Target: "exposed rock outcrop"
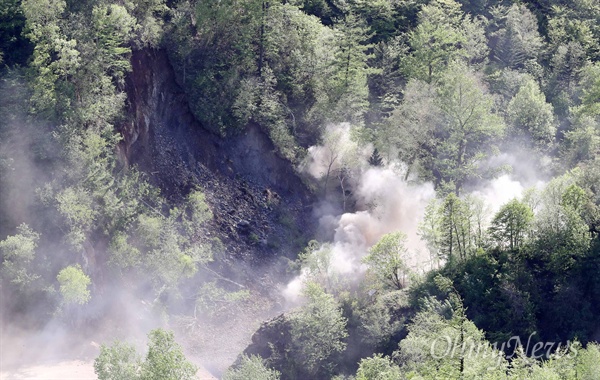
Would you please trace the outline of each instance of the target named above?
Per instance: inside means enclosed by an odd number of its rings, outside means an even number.
[[[122,126],[123,141],[119,153],[126,165],[136,165],[150,176],[151,181],[158,186],[167,197],[176,202],[198,185],[202,188],[215,216],[213,222],[214,232],[223,242],[227,249],[225,260],[242,257],[254,262],[256,258],[266,258],[284,254],[293,258],[307,233],[310,217],[311,196],[295,172],[292,164],[276,154],[274,145],[257,125],[250,125],[237,135],[223,139],[207,130],[195,120],[189,109],[185,94],[178,85],[167,55],[163,50],[148,50],[134,51],[131,61],[133,69],[126,82],[130,120]]]

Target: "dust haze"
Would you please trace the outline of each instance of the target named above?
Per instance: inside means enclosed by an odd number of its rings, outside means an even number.
[[[18,378],[37,365],[46,366],[75,361],[88,369],[98,353],[101,344],[110,344],[114,339],[127,340],[144,353],[147,332],[158,327],[174,329],[192,361],[215,374],[220,374],[234,361],[260,323],[274,315],[274,300],[255,292],[253,304],[230,320],[219,323],[197,316],[191,319],[189,309],[171,309],[168,313],[157,303],[150,284],[140,281],[125,288],[105,283],[92,290],[92,301],[78,314],[70,317],[48,314],[42,304],[28,312],[33,316],[25,321],[14,321],[5,306],[11,304],[10,296],[2,289],[1,333],[2,378]],[[319,145],[308,148],[309,154],[300,171],[321,182],[329,171],[329,194],[325,193],[313,208],[321,243],[330,243],[332,254],[330,270],[338,276],[359,279],[366,269],[361,260],[384,234],[400,231],[406,234],[409,253],[409,265],[416,273],[430,269],[428,250],[419,235],[419,224],[422,220],[426,206],[436,195],[433,184],[412,178],[405,180],[406,168],[402,162],[392,161],[380,167],[368,165],[367,160],[373,149],[368,145],[359,149],[353,138],[350,123],[328,126],[329,146]],[[39,133],[37,125],[22,115],[12,121],[7,134],[0,142],[0,154],[5,160],[1,204],[10,219],[2,222],[1,240],[15,231],[5,227],[27,222],[34,228],[46,219],[37,207],[38,190],[64,168],[47,166],[48,158],[60,156],[50,138]],[[544,183],[531,174],[535,169],[522,165],[516,172],[522,175],[506,174],[470,189],[471,194],[482,199],[494,211],[513,198],[519,198],[529,186],[540,186]],[[284,310],[297,305],[305,277],[302,272],[290,281],[278,278],[285,301]],[[38,249],[47,253],[60,245],[50,236],[44,240]],[[516,167],[517,162],[511,154],[504,153],[499,159]],[[340,206],[339,190],[340,182],[344,183],[344,207]],[[340,172],[344,167],[349,168],[342,179]],[[523,177],[529,178],[528,183],[520,182]]]
[[[148,332],[157,328],[174,330],[177,342],[181,343],[188,358],[200,367],[204,379],[213,378],[205,368],[218,375],[224,371],[244,348],[261,321],[272,317],[272,302],[256,289],[249,289],[254,297],[229,321],[219,321],[199,314],[191,317],[194,301],[183,298],[194,294],[196,283],[216,279],[210,272],[200,270],[190,283],[190,292],[175,299],[158,299],[151,283],[140,276],[124,276],[124,281],[108,282],[112,268],[95,269],[84,251],[68,255],[58,226],[42,199],[45,185],[53,182],[58,185],[68,167],[62,164],[62,153],[52,130],[59,127],[46,125],[28,115],[25,86],[18,80],[11,82],[4,80],[0,83],[0,94],[4,98],[0,105],[0,201],[0,241],[17,232],[16,227],[26,222],[33,230],[42,234],[36,250],[36,269],[48,274],[39,280],[53,285],[36,288],[35,293],[22,302],[7,288],[0,287],[0,379],[26,379],[40,376],[65,379],[72,378],[95,378],[92,366],[101,345],[111,345],[115,339],[133,344],[141,355],[145,355]],[[93,277],[90,302],[81,308],[69,309],[60,304],[56,276],[63,266],[80,262],[84,271]],[[239,263],[238,270],[250,270]]]
[[[420,237],[419,226],[423,219],[426,206],[437,197],[433,183],[420,181],[412,177],[406,178],[406,164],[396,160],[387,162],[381,167],[368,165],[368,157],[374,149],[369,144],[360,150],[353,140],[351,124],[346,123],[327,126],[325,144],[309,147],[308,156],[299,169],[321,182],[328,172],[330,177],[349,161],[354,165],[354,172],[348,181],[356,212],[343,212],[339,206],[339,199],[324,199],[314,210],[319,223],[320,239],[332,252],[330,265],[328,269],[330,275],[359,280],[367,269],[361,260],[383,235],[400,231],[407,235],[406,246],[409,252],[408,265],[415,273],[423,273],[432,268],[431,257],[425,243]],[[539,167],[544,164],[543,160],[529,161],[522,159],[532,155],[523,149],[505,152],[491,158],[484,166],[504,166],[512,170],[490,180],[480,182],[467,188],[467,195],[481,200],[485,209],[487,228],[494,214],[505,204],[514,198],[521,199],[528,188],[543,189],[546,180],[541,176]],[[302,269],[300,274],[282,288],[282,293],[291,308],[302,302],[301,293],[308,274]]]

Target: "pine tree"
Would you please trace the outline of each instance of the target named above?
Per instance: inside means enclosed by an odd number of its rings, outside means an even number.
[[[335,30],[337,34],[337,47],[334,62],[335,71],[330,83],[331,97],[336,106],[336,115],[340,122],[346,121],[361,123],[368,104],[368,97],[367,76],[375,71],[369,68],[368,61],[370,57],[368,50],[373,47],[368,42],[373,35],[365,21],[355,14],[349,13],[344,20],[336,26]]]
[[[368,161],[370,165],[375,167],[379,167],[383,166],[383,160],[377,148],[375,148],[372,154],[369,158]]]

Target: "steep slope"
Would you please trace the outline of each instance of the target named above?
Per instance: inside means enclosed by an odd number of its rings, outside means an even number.
[[[126,84],[131,119],[121,127],[124,140],[120,146],[119,155],[127,165],[136,165],[150,175],[151,181],[160,187],[163,193],[175,202],[183,197],[195,186],[200,186],[205,193],[215,216],[213,223],[215,232],[227,248],[227,257],[243,257],[255,263],[257,258],[285,255],[292,258],[297,252],[303,236],[310,236],[303,226],[301,234],[298,225],[306,226],[310,215],[311,196],[290,163],[277,155],[272,143],[257,125],[249,125],[238,135],[222,138],[210,132],[197,122],[189,110],[185,95],[177,83],[166,53],[161,50],[141,50],[134,53],[131,60],[133,69]]]

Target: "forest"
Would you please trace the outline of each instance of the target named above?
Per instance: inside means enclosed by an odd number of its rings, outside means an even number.
[[[591,0],[0,0],[0,378],[34,378],[32,366],[77,359],[86,364],[92,377],[100,380],[159,379],[291,380],[518,379],[596,379],[600,377],[600,175],[600,2]]]

